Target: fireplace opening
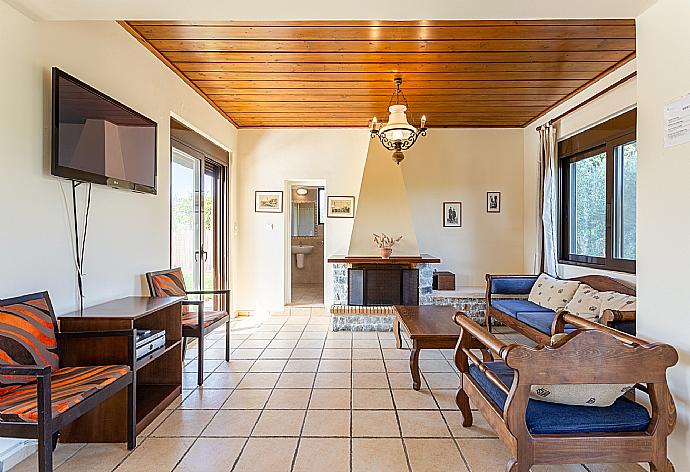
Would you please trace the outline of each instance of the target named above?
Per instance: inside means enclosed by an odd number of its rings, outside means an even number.
[[[363,267],[352,267],[348,269],[348,304],[356,306],[401,305],[419,305],[419,272],[417,268],[411,268],[407,265],[372,265]]]

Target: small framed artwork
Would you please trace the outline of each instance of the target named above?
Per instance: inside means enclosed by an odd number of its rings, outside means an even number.
[[[283,212],[283,191],[255,191],[255,212],[279,213]]]
[[[443,227],[462,227],[462,202],[443,202]]]
[[[355,196],[327,196],[327,216],[333,218],[354,218],[354,212]]]
[[[486,208],[487,213],[500,213],[501,209],[501,192],[487,192],[487,210]]]

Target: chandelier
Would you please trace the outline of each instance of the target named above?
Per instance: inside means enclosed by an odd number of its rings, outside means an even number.
[[[393,151],[392,158],[395,163],[399,165],[404,158],[403,151],[410,149],[415,143],[419,136],[426,136],[427,128],[425,127],[426,117],[422,116],[420,122],[420,126],[418,129],[408,123],[405,112],[407,111],[407,101],[401,89],[402,78],[394,78],[396,89],[390,99],[388,109],[390,114],[387,123],[383,124],[378,122],[376,117],[373,117],[369,126],[371,138],[378,137],[385,148],[389,150]],[[403,103],[400,103],[402,97]]]

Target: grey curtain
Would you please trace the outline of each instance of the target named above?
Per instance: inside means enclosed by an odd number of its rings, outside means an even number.
[[[538,234],[535,266],[536,272],[545,272],[553,276],[558,276],[557,233],[557,207],[558,203],[557,192],[557,134],[555,126],[547,123],[538,129],[540,142],[539,151],[538,210]]]

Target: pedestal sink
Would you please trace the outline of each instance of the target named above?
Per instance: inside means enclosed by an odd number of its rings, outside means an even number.
[[[292,254],[295,254],[296,258],[296,265],[298,269],[304,268],[304,259],[305,255],[310,254],[313,250],[315,246],[305,245],[292,245],[291,250],[292,248]]]

